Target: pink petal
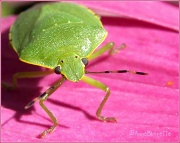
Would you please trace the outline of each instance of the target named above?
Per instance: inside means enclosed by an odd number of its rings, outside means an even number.
[[[114,41],[117,46],[124,42],[128,47],[113,56],[108,56],[107,53],[90,63],[86,70],[93,71],[111,70],[122,69],[128,69],[147,72],[148,76],[144,76],[129,74],[116,74],[88,75],[98,80],[109,86],[111,90],[111,95],[103,110],[102,115],[109,116],[114,116],[118,118],[118,124],[105,123],[98,121],[95,115],[96,110],[105,94],[103,91],[92,87],[81,82],[77,83],[73,83],[68,81],[63,84],[61,88],[56,91],[45,103],[58,119],[60,124],[57,128],[51,135],[48,135],[43,139],[36,138],[40,133],[52,124],[48,117],[37,103],[30,109],[24,111],[24,106],[34,98],[44,92],[54,81],[58,79],[57,75],[51,75],[43,78],[31,79],[22,79],[18,80],[18,89],[15,91],[7,91],[2,88],[2,97],[1,120],[2,125],[1,134],[1,142],[17,141],[30,142],[50,142],[55,141],[59,142],[86,141],[106,142],[129,141],[133,141],[137,142],[144,141],[178,142],[178,135],[179,131],[178,126],[178,96],[179,92],[178,85],[178,77],[179,79],[178,69],[179,65],[178,60],[178,33],[155,25],[133,19],[102,17],[103,24],[109,33],[108,37],[101,46],[110,41]],[[13,49],[8,46],[8,35],[9,29],[16,17],[9,17],[2,20],[2,82],[10,82],[14,73],[21,71],[31,71],[44,70],[40,67],[26,64],[19,61],[17,56]],[[166,11],[167,16],[170,12]]]
[[[175,7],[162,2],[146,1],[115,1],[117,2],[111,1],[105,1],[97,2],[99,1],[94,2],[90,1],[77,1],[74,3],[82,4],[92,9],[97,13],[103,16],[109,16],[122,17],[126,17],[141,20],[139,21],[143,21],[151,23],[165,27],[178,31],[179,31],[179,11],[178,6],[176,9]]]

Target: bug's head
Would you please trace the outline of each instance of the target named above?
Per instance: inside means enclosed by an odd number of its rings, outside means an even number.
[[[84,74],[85,73],[84,68],[87,63],[88,63],[87,60],[88,59],[82,58],[78,55],[74,53],[67,53],[69,54],[65,54],[61,56],[59,60],[58,65],[54,70],[56,74],[60,74],[64,76],[65,76],[65,78],[71,81],[76,82],[80,80]]]

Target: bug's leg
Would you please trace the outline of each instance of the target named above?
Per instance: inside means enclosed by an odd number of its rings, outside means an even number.
[[[48,115],[51,119],[53,123],[53,126],[52,126],[48,129],[41,133],[41,137],[44,137],[47,133],[51,133],[56,128],[58,124],[58,122],[56,118],[51,112],[44,104],[44,101],[47,100],[48,97],[54,92],[62,85],[63,81],[65,81],[65,78],[63,78],[57,81],[49,88],[42,94],[38,97],[36,98],[24,107],[26,108],[24,109],[27,109],[31,107],[35,102],[36,101],[39,99],[39,103],[40,105]]]
[[[13,85],[11,86],[4,83],[2,83],[2,86],[8,89],[16,89],[17,85],[17,79],[24,78],[35,78],[44,76],[54,73],[54,71],[53,70],[50,70],[46,71],[42,71],[28,72],[19,72],[13,75]]]
[[[104,105],[106,102],[110,94],[110,90],[109,87],[108,87],[104,84],[98,81],[86,76],[83,76],[82,81],[83,81],[88,84],[98,88],[101,89],[106,92],[106,94],[99,107],[96,112],[97,117],[101,120],[103,121],[110,122],[115,122],[116,124],[117,120],[117,119],[113,117],[105,117],[101,115],[101,112],[104,106]]]
[[[121,50],[127,47],[126,44],[122,43],[121,45],[116,48],[115,49],[113,45],[113,49],[112,47],[109,51],[110,56],[111,55],[113,55],[117,53]]]
[[[108,50],[109,50],[109,54],[112,55],[116,53],[120,50],[126,47],[126,45],[125,44],[121,44],[119,47],[115,48],[114,47],[114,43],[112,42],[107,43],[105,46],[104,46],[95,52],[87,58],[88,60],[89,61],[90,61],[100,56]]]

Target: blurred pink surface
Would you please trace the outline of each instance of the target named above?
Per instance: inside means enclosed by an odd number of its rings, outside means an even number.
[[[176,30],[177,32],[179,29],[179,22],[178,11],[173,6],[169,5],[166,3],[164,3],[156,1],[123,1],[119,2],[109,1],[100,1],[102,2],[94,1],[95,2],[89,1],[76,1],[75,3],[83,4],[83,5],[87,6],[92,9],[98,13],[99,13],[102,15],[109,16],[122,17],[126,17],[140,20],[159,25]]]
[[[123,69],[128,69],[146,72],[150,75],[145,76],[129,74],[114,74],[88,75],[102,82],[109,86],[111,90],[111,95],[102,112],[103,116],[113,116],[118,118],[118,123],[107,123],[99,121],[95,115],[96,110],[105,94],[103,91],[92,87],[82,82],[74,83],[67,81],[52,95],[48,99],[45,103],[56,117],[59,121],[59,125],[54,132],[43,139],[38,138],[39,134],[53,124],[37,103],[28,110],[24,110],[24,106],[37,96],[44,92],[60,76],[56,75],[51,75],[43,78],[31,79],[22,79],[18,80],[18,89],[14,91],[7,91],[2,88],[1,127],[1,142],[17,141],[30,142],[57,141],[61,142],[84,141],[99,141],[103,142],[132,141],[140,142],[141,141],[158,141],[165,142],[169,141],[173,142],[178,141],[178,96],[179,92],[178,85],[178,43],[178,32],[172,28],[163,28],[165,25],[159,26],[145,22],[136,20],[136,11],[133,19],[129,19],[113,17],[102,17],[102,21],[109,34],[100,47],[108,42],[113,41],[117,46],[124,42],[129,47],[124,49],[114,56],[109,56],[107,52],[99,58],[93,61],[88,65],[87,70],[92,71],[97,71]],[[43,70],[43,68],[23,63],[19,61],[17,55],[9,45],[8,38],[9,29],[16,18],[14,15],[3,19],[2,22],[1,40],[2,44],[2,81],[11,83],[12,75],[17,72]],[[178,11],[177,7],[164,6],[169,10]],[[171,24],[175,21],[178,15],[173,15],[171,20]],[[153,13],[153,8],[148,12]],[[108,3],[102,7],[108,7]],[[120,2],[116,4],[118,8]],[[171,12],[168,10],[167,15]],[[158,13],[153,14],[158,15]]]

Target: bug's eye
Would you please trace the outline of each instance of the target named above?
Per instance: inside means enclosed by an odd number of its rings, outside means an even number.
[[[88,64],[88,60],[86,58],[82,58],[82,61],[84,65],[87,65]]]
[[[54,70],[55,73],[57,74],[61,74],[61,67],[59,66],[57,66]]]

